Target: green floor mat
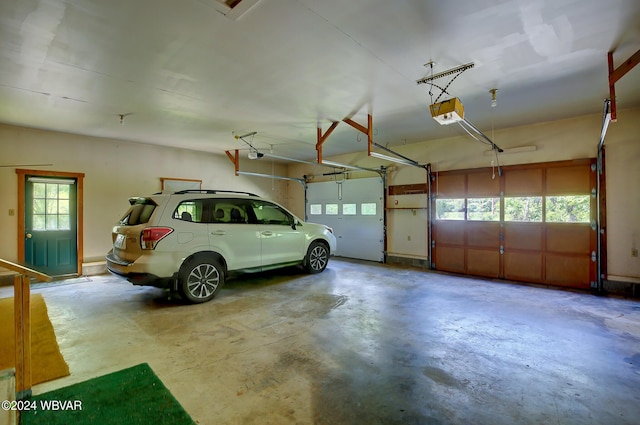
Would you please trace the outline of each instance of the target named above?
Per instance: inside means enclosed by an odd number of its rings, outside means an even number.
[[[147,363],[136,366],[29,398],[27,409],[20,412],[20,424],[25,425],[89,424],[114,425],[128,424],[133,425],[152,424],[191,425],[196,424],[151,369]]]

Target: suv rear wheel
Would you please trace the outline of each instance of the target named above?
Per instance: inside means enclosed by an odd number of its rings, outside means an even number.
[[[195,257],[184,264],[179,275],[180,283],[179,287],[180,293],[185,299],[192,303],[202,303],[213,299],[224,283],[224,271],[219,262],[212,258],[202,257]]]
[[[326,267],[328,263],[329,257],[329,250],[326,244],[318,241],[315,241],[309,246],[305,262],[305,267],[307,272],[313,274],[322,272]]]

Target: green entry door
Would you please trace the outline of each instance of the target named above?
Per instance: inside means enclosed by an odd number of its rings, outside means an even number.
[[[25,262],[29,267],[52,276],[56,276],[77,273],[77,188],[76,179],[46,178],[42,177],[27,177],[25,185]]]

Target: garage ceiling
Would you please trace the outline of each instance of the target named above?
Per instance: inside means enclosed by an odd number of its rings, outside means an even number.
[[[607,51],[614,51],[614,66],[619,66],[640,48],[640,3],[636,0],[458,0],[454,1],[408,0],[243,0],[231,13],[223,0],[3,0],[0,4],[0,121],[9,124],[214,152],[244,147],[233,135],[256,131],[253,143],[278,155],[307,159],[315,158],[316,128],[347,117],[366,124],[366,113],[372,113],[376,143],[393,146],[465,133],[457,126],[440,126],[429,117],[429,86],[415,83],[430,72],[423,64],[434,60],[434,74],[471,61],[476,64],[451,83],[447,91],[463,101],[467,118],[482,130],[526,124],[601,112],[603,100],[608,97]],[[342,123],[324,144],[324,156],[367,149],[357,131]],[[640,106],[640,69],[634,69],[616,84],[618,109]],[[489,89],[498,88],[496,108],[491,108]],[[437,80],[442,87],[449,80]]]

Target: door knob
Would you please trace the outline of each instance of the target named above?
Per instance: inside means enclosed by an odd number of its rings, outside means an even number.
[[[26,235],[25,235],[27,239],[28,239],[32,238],[32,234],[30,233],[26,233]]]

